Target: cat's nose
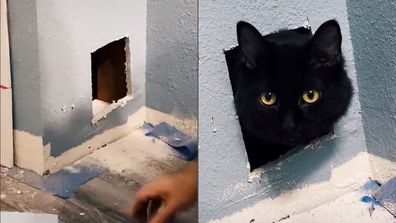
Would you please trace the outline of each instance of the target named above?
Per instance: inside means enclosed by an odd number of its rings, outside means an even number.
[[[282,130],[288,133],[294,133],[297,129],[297,124],[295,120],[294,115],[290,113],[287,113],[284,117],[284,119],[282,125]]]

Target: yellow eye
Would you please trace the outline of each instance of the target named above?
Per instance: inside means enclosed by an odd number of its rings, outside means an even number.
[[[320,92],[316,90],[310,90],[303,93],[302,98],[305,103],[312,104],[318,101],[320,97]]]
[[[270,106],[275,104],[277,100],[276,95],[273,93],[269,92],[265,92],[260,95],[260,101],[263,105]]]

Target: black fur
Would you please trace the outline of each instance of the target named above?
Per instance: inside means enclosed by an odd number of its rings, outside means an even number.
[[[341,42],[342,38],[339,24],[334,20],[330,20],[321,25],[313,36],[310,29],[302,28],[287,30],[283,30],[263,36],[250,24],[242,21],[237,24],[238,46],[225,53],[234,95],[234,100],[241,127],[250,164],[252,170],[268,162],[274,160],[294,147],[305,144],[331,131],[335,122],[347,111],[352,94],[352,88],[351,83],[344,68],[344,61],[341,49]],[[320,100],[313,104],[307,104],[302,101],[302,94],[309,90],[318,90],[321,94]],[[262,92],[271,92],[277,95],[277,103],[273,106],[264,106],[259,99]]]

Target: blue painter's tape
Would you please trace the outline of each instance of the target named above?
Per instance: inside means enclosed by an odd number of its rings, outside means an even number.
[[[142,127],[148,131],[145,136],[152,136],[157,138],[166,143],[177,151],[181,156],[181,158],[190,161],[196,159],[198,154],[198,145],[197,140],[181,132],[174,127],[164,122],[163,122],[155,126],[150,125],[152,124],[144,123],[146,124]]]
[[[361,200],[362,202],[370,204],[379,205],[381,204],[377,201],[377,200],[370,196],[363,196]]]
[[[369,180],[371,181],[366,182],[363,186],[362,189],[364,190],[371,191],[375,191],[379,189],[380,187],[379,183],[375,181]]]
[[[77,165],[79,164],[71,166],[73,167],[73,171],[67,169],[63,169],[59,171],[54,174],[48,176],[44,176],[43,186],[42,190],[50,192],[62,198],[69,198],[74,196],[74,190],[85,183],[101,174],[106,170],[104,167],[95,165]]]
[[[384,184],[374,195],[375,199],[379,201],[384,207],[386,209],[396,218],[396,177],[395,177]]]

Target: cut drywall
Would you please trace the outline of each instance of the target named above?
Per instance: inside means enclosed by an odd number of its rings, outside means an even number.
[[[95,51],[91,54],[92,84],[92,96],[93,100],[96,99],[109,103],[116,101],[127,95],[127,78],[126,70],[127,60],[126,56],[127,42],[127,38],[122,38],[122,39],[112,42],[106,45]]]
[[[126,102],[133,98],[132,97],[130,65],[129,39],[126,37],[112,42],[91,53],[92,88],[92,106],[93,116],[92,123],[95,123],[100,120],[107,117],[108,113],[114,110],[120,106],[125,106]]]

